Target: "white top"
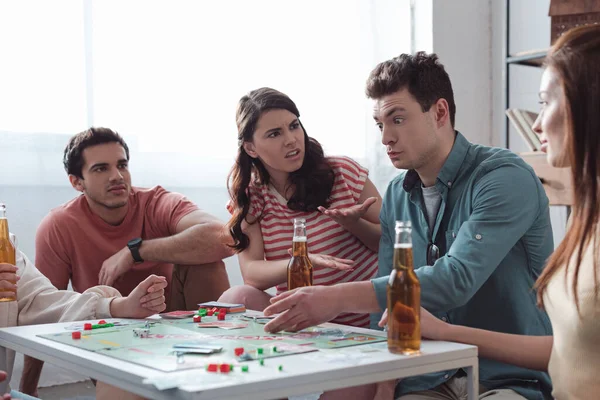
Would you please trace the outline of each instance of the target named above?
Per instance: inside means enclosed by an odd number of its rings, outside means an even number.
[[[40,273],[33,263],[21,252],[17,248],[16,259],[17,275],[21,278],[17,283],[17,301],[0,303],[0,328],[4,327],[74,321],[95,318],[110,318],[110,303],[114,297],[121,297],[116,289],[106,286],[97,286],[89,289],[82,294],[71,291],[57,290],[46,277]],[[8,350],[6,360],[0,360],[0,365],[6,365],[8,377],[6,382],[10,381],[15,355],[14,351]]]
[[[553,386],[553,397],[557,400],[574,400],[596,398],[600,392],[600,380],[598,376],[598,367],[600,363],[600,297],[595,300],[594,269],[600,281],[600,272],[594,264],[592,246],[588,246],[583,255],[578,277],[578,299],[581,316],[577,311],[573,295],[572,288],[574,273],[574,254],[566,275],[566,267],[557,271],[549,283],[544,296],[544,304],[551,321],[553,330],[553,346],[549,366],[549,372]]]

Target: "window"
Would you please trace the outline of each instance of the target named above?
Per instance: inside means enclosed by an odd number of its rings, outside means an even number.
[[[134,184],[142,186],[155,185],[225,187],[226,175],[233,162],[237,148],[235,109],[238,99],[252,89],[267,85],[287,93],[297,103],[306,131],[322,143],[327,154],[346,155],[365,161],[368,135],[373,135],[370,104],[364,97],[364,82],[376,62],[410,49],[410,1],[308,0],[298,2],[271,0],[235,0],[214,2],[149,0],[55,1],[4,2],[0,6],[0,36],[12,39],[0,41],[0,49],[5,61],[0,64],[0,146],[8,155],[0,163],[11,166],[17,176],[0,177],[0,183],[68,185],[60,164],[61,152],[69,136],[92,125],[109,127],[122,133],[132,149],[132,171]]]

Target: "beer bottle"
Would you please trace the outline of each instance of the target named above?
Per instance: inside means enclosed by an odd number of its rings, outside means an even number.
[[[413,265],[412,230],[410,221],[397,221],[395,228],[396,235],[394,248],[393,269],[388,281],[387,292],[388,322],[388,348],[390,352],[402,354],[415,354],[420,352],[421,335],[420,322],[420,284]]]
[[[6,215],[6,206],[0,202],[0,263],[6,263],[14,265],[16,264],[16,257],[15,248],[10,239],[7,216]],[[14,301],[16,300],[16,296],[14,297],[4,297],[0,298],[0,302]],[[13,290],[5,289],[0,289],[8,292]],[[16,284],[16,281],[12,281],[12,283]]]
[[[288,265],[287,272],[288,277],[287,281],[288,291],[299,287],[309,286],[313,286],[313,271],[312,264],[308,257],[307,242],[305,219],[294,219],[294,229],[292,249],[292,256]]]

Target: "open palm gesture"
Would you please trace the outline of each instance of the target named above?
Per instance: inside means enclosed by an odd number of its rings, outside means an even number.
[[[332,256],[327,255],[315,254],[309,254],[309,259],[313,267],[327,268],[341,270],[353,270],[354,261],[349,259],[343,259]],[[292,255],[292,249],[288,249],[288,254]]]
[[[356,222],[365,215],[371,205],[372,205],[377,201],[377,197],[369,197],[361,204],[357,204],[350,207],[342,208],[327,209],[321,206],[317,208],[322,213],[330,217],[343,226],[348,226]]]

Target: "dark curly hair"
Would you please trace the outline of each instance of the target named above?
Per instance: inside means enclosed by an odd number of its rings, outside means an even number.
[[[372,99],[378,99],[406,88],[421,106],[423,112],[428,111],[432,105],[442,98],[448,102],[451,125],[454,126],[456,109],[451,82],[444,66],[440,63],[437,54],[427,54],[423,52],[418,52],[414,55],[404,54],[378,64],[370,74],[366,86],[366,95]]]
[[[83,152],[86,148],[100,144],[116,142],[120,144],[125,149],[127,160],[129,160],[129,149],[123,138],[116,132],[108,128],[98,127],[92,127],[73,136],[69,141],[64,150],[63,159],[63,163],[66,173],[82,179],[82,170],[84,163],[83,156]]]

